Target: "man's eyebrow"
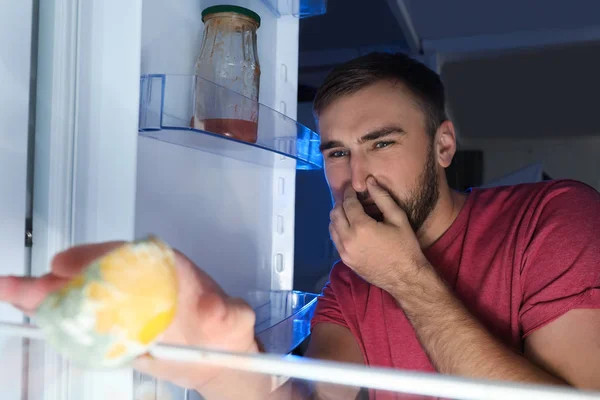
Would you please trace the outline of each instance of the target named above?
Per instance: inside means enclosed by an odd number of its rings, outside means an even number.
[[[339,141],[335,140],[331,140],[320,144],[319,149],[322,152],[330,149],[339,147],[343,147],[343,143]]]
[[[367,134],[362,136],[359,140],[361,144],[366,142],[375,140],[391,135],[401,135],[406,134],[402,128],[395,126],[391,126],[387,127],[373,131]],[[341,141],[337,140],[330,140],[332,141],[323,142],[319,147],[319,151],[323,152],[330,149],[340,147],[344,147],[344,145]]]
[[[399,127],[395,126],[387,127],[373,131],[363,136],[359,139],[359,143],[363,143],[379,139],[393,134],[398,135],[404,135],[405,133],[403,129]]]

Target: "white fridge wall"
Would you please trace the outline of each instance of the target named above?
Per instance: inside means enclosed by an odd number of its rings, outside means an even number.
[[[273,161],[273,167],[250,163],[140,137],[138,144],[136,211],[136,237],[152,233],[157,234],[188,255],[230,293],[241,296],[247,289],[291,289],[293,276],[294,212],[295,190],[295,161],[266,153]],[[199,52],[204,26],[200,16],[203,9],[224,2],[211,0],[184,0],[166,3],[162,0],[144,0],[143,6],[141,73],[193,74],[195,61]],[[247,7],[258,13],[262,20],[257,36],[261,71],[260,102],[295,119],[297,99],[298,19],[291,17],[276,18],[260,0],[239,0],[224,3]],[[248,154],[265,151],[248,148]]]
[[[0,80],[2,88],[0,92],[0,119],[2,127],[0,131],[0,255],[0,275],[23,275],[27,273],[24,241],[26,210],[27,155],[29,120],[31,46],[32,28],[32,0],[10,1],[2,0],[0,5],[5,23],[0,24]],[[23,347],[21,339],[2,336],[0,340],[0,352],[3,362],[0,371],[0,387],[10,389],[1,391],[1,399],[18,400],[22,398]],[[5,303],[0,303],[0,320],[4,321],[23,322],[23,314]],[[9,21],[18,21],[18,23],[6,23]]]
[[[270,269],[271,187],[271,175],[264,167],[145,138],[139,138],[136,234],[142,235],[154,232],[189,256],[220,283],[226,291],[240,294],[249,287],[268,289],[271,283],[264,274],[257,273],[257,269]]]

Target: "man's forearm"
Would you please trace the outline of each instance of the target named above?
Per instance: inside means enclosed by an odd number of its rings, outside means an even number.
[[[402,282],[395,287],[392,294],[404,311],[414,328],[421,343],[438,372],[468,377],[536,383],[557,384],[565,384],[564,382],[539,368],[495,339],[467,310],[448,288],[430,265],[422,266],[412,282]]]

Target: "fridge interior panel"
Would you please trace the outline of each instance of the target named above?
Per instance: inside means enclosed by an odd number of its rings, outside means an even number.
[[[2,15],[5,21],[19,21],[19,23],[0,23],[0,57],[3,61],[0,65],[0,73],[2,85],[0,92],[0,120],[2,124],[0,132],[0,252],[2,256],[0,264],[0,275],[26,275],[29,268],[25,245],[25,225],[28,197],[27,193],[28,141],[30,126],[30,99],[33,2],[29,0],[14,2],[2,2]],[[0,376],[6,390],[0,391],[2,399],[11,400],[21,399],[25,394],[23,385],[24,356],[21,338],[10,338],[0,335],[0,351],[3,367]],[[0,303],[0,321],[21,322],[24,314],[5,303]]]
[[[248,290],[257,289],[268,290],[271,286],[272,187],[273,174],[270,168],[162,142],[140,136],[138,158],[138,176],[136,208],[136,237],[154,233],[190,257],[196,264],[210,275],[229,293],[240,295]]]

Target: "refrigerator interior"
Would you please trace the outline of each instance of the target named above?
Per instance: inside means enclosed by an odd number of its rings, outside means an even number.
[[[262,317],[256,334],[269,336],[274,347],[292,345],[308,334],[304,330],[315,304],[314,296],[292,292],[295,179],[296,161],[284,154],[221,140],[205,151],[138,136],[139,116],[140,76],[147,73],[192,75],[202,36],[201,10],[220,2],[188,0],[170,4],[155,0],[137,0],[125,3],[93,0],[79,4],[76,0],[39,2],[39,64],[37,87],[34,220],[36,230],[30,274],[37,276],[48,272],[51,256],[73,244],[146,236],[155,233],[190,256],[231,294],[245,297]],[[294,119],[296,110],[298,39],[298,17],[280,8],[284,2],[254,0],[232,2],[259,12],[262,22],[258,35],[259,57],[262,69],[260,103]],[[28,391],[33,379],[44,388],[44,399],[83,398],[106,398],[107,390],[118,385],[121,394],[133,394],[134,382],[132,370],[104,371],[77,370],[43,343],[33,341],[21,358],[11,358],[14,373],[27,372],[18,379],[11,373],[12,390],[15,400]],[[25,164],[22,170],[11,164],[10,188],[16,188],[15,182],[23,182],[23,193],[15,193],[13,206],[2,207],[16,222],[9,231],[12,241],[7,240],[16,270],[2,270],[22,276],[28,273],[22,247],[24,230]],[[29,63],[31,25],[22,24],[19,30],[9,30],[5,37],[20,39],[6,42],[7,51],[17,46],[24,54],[14,54],[23,66]],[[19,113],[12,113],[20,131],[27,131],[27,98],[15,102],[13,94],[12,105],[19,105]],[[29,73],[22,67],[14,72],[15,93],[28,93]],[[29,1],[15,7],[14,20],[28,21],[33,5]],[[5,305],[4,321],[22,320],[22,314]],[[18,151],[26,151],[26,143],[19,143]],[[33,368],[20,368],[16,359]],[[281,125],[274,120],[272,130],[277,131]],[[16,137],[8,137],[2,144],[10,144]],[[275,325],[280,329],[268,331],[269,325]],[[8,347],[15,349],[13,340]]]
[[[251,290],[292,290],[293,267],[295,176],[295,160],[249,146],[241,146],[234,157],[221,156],[233,144],[221,139],[210,145],[220,147],[215,153],[156,140],[141,136],[138,141],[135,234],[138,238],[153,232],[186,254],[211,276],[229,293],[242,297]],[[172,4],[157,0],[144,0],[142,8],[141,74],[193,75],[195,60],[199,53],[204,25],[201,18],[203,8],[223,3],[215,0],[182,0]],[[261,24],[256,35],[261,71],[259,102],[292,118],[296,116],[298,37],[299,20],[293,16],[278,16],[261,0],[239,0],[228,3],[249,8],[261,15]]]
[[[181,140],[173,138],[182,132],[163,128],[158,139],[143,134],[138,138],[135,219],[135,236],[157,235],[187,255],[231,295],[246,299],[257,313],[256,333],[270,351],[285,354],[307,336],[309,322],[316,300],[315,296],[291,292],[293,284],[295,175],[297,165],[293,157],[263,149],[201,134],[184,132]],[[194,74],[194,65],[200,50],[204,26],[201,15],[203,8],[223,3],[215,0],[184,0],[172,4],[157,0],[145,0],[142,5],[141,76],[164,74],[160,116],[161,123],[174,115],[179,116],[178,127],[183,128],[189,119],[185,113],[190,105],[189,97],[184,94],[193,85],[185,79]],[[276,136],[273,132],[283,131],[296,116],[299,19],[292,15],[277,15],[277,3],[258,0],[241,0],[228,3],[249,8],[261,16],[261,25],[257,32],[258,55],[261,71],[259,102],[259,137]],[[136,373],[134,386],[156,384],[168,387],[175,398],[183,399],[184,390]],[[292,119],[286,120],[275,116],[276,111]],[[293,136],[297,135],[298,128],[293,122]]]

